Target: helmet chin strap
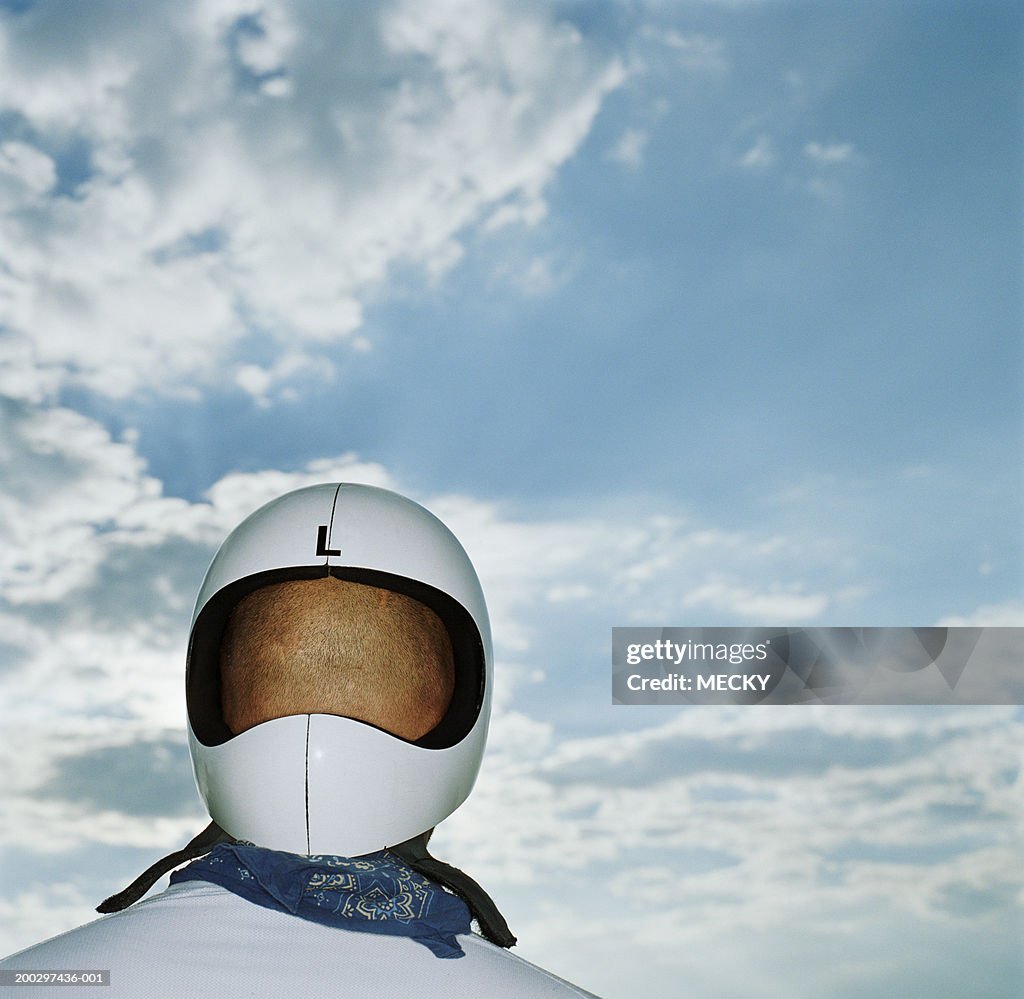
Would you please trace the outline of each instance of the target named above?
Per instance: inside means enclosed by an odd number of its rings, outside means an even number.
[[[453,892],[467,904],[484,937],[499,947],[510,948],[517,942],[504,918],[489,895],[477,882],[462,871],[431,856],[427,850],[427,844],[432,834],[432,829],[388,849],[410,867]],[[95,908],[98,913],[106,914],[120,911],[139,901],[162,876],[177,867],[208,853],[218,844],[234,842],[234,838],[212,822],[183,848],[166,856],[149,867],[126,888],[104,900]]]
[[[489,895],[476,881],[460,870],[431,856],[427,850],[427,843],[432,833],[432,829],[388,849],[403,860],[408,866],[452,891],[468,905],[472,915],[476,920],[484,937],[499,947],[511,948],[518,940],[511,932],[504,918]]]

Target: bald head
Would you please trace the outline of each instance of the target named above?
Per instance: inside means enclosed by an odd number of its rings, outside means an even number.
[[[362,720],[411,741],[432,730],[447,711],[454,688],[453,652],[446,629],[435,613],[420,602],[390,590],[329,578],[285,582],[258,589],[239,602],[229,618],[221,649],[222,705],[225,722],[234,734],[273,718],[304,713],[337,714]]]

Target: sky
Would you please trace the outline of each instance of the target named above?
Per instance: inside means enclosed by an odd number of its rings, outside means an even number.
[[[89,920],[94,906],[206,824],[190,773],[184,730],[183,661],[191,606],[214,548],[246,513],[287,489],[319,481],[355,480],[398,488],[451,525],[477,565],[491,610],[498,665],[490,746],[474,795],[434,836],[435,853],[479,879],[503,908],[524,956],[605,997],[1010,997],[1024,986],[1020,707],[705,707],[611,706],[612,626],[1024,625],[1022,271],[1024,13],[1010,1],[809,3],[796,0],[328,3],[262,0],[0,2],[0,500],[0,952],[10,952]]]

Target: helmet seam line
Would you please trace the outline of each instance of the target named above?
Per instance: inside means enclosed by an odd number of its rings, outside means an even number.
[[[305,805],[307,856],[311,853],[310,846],[309,802],[309,736],[310,732],[311,716],[307,714],[307,725],[305,755]]]

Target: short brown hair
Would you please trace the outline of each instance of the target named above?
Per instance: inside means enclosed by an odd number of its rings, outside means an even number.
[[[455,684],[452,645],[443,623],[431,609],[409,597],[383,588],[329,578],[284,582],[263,587],[243,598],[230,614],[221,647],[222,706],[225,722],[235,734],[269,719],[293,714],[327,713],[360,719],[408,740],[417,739],[435,727],[448,708]]]

